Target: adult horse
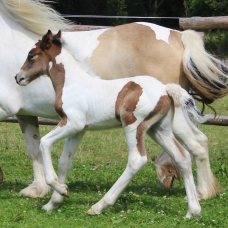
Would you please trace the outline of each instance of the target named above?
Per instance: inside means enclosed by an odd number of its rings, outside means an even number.
[[[106,29],[86,32],[66,32],[62,34],[69,42],[70,48],[75,56],[91,76],[97,76],[106,79],[146,74],[154,76],[165,84],[171,82],[179,84],[187,90],[192,88],[205,103],[210,103],[214,100],[227,94],[228,90],[225,84],[220,81],[217,76],[224,75],[215,64],[220,62],[205,52],[202,39],[194,31],[187,31],[181,32],[148,23],[134,23]],[[0,121],[16,114],[26,142],[27,149],[33,165],[34,173],[34,182],[19,193],[24,196],[39,197],[46,195],[50,189],[46,184],[43,172],[43,164],[39,149],[40,141],[37,116],[59,119],[54,109],[54,91],[50,81],[44,76],[24,88],[20,88],[15,82],[12,76],[17,73],[25,58],[30,46],[32,47],[36,40],[50,28],[54,31],[59,29],[68,30],[72,24],[65,20],[50,8],[44,5],[43,1],[21,0],[0,0],[0,24],[1,32],[0,37],[1,41],[0,46],[1,50],[0,57],[0,75],[1,79],[0,90]],[[201,198],[209,198],[214,196],[219,192],[219,188],[210,168],[207,146],[207,137],[202,134],[194,134],[195,142],[190,142],[187,146],[196,158],[198,181],[198,192]],[[156,164],[158,176],[161,182],[169,188],[174,177],[178,175],[170,157],[166,153],[162,153]]]

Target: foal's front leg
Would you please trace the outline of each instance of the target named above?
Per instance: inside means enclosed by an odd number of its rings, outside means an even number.
[[[53,167],[51,156],[51,151],[54,143],[57,141],[70,136],[76,134],[81,131],[84,127],[80,128],[80,131],[79,129],[75,124],[70,122],[69,120],[65,126],[65,122],[61,121],[60,121],[56,128],[54,129],[46,135],[41,139],[40,148],[40,150],[42,154],[44,166],[45,177],[47,184],[51,186],[51,187],[62,195],[69,196],[69,192],[68,187],[64,184],[60,183]],[[80,123],[81,126],[84,123]]]
[[[59,160],[58,179],[58,180],[61,184],[65,184],[67,176],[68,173],[71,168],[74,155],[79,145],[84,134],[84,132],[81,132],[73,136],[67,138],[65,143],[63,151]],[[50,200],[47,204],[42,207],[42,209],[48,211],[53,209],[59,206],[59,204],[61,204],[64,198],[62,195],[61,195],[56,191],[54,191]]]

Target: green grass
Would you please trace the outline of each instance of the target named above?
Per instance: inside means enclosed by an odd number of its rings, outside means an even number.
[[[18,192],[32,182],[33,178],[33,173],[30,161],[27,154],[23,137],[17,124],[1,123],[0,140],[0,167],[2,167],[4,174],[4,182],[0,187],[0,228],[13,227],[34,228],[43,227],[47,228],[66,227],[99,227],[133,227],[163,227],[228,227],[227,209],[228,201],[228,183],[227,179],[228,175],[228,127],[223,127],[202,125],[200,128],[209,138],[209,146],[212,169],[223,188],[222,194],[213,199],[199,201],[202,208],[202,216],[194,219],[184,219],[187,209],[187,204],[184,198],[185,192],[183,180],[175,183],[170,194],[167,194],[165,190],[159,185],[153,166],[153,161],[161,150],[161,148],[148,138],[146,138],[146,146],[148,154],[148,163],[134,178],[113,207],[98,216],[89,216],[85,212],[104,195],[117,179],[123,171],[125,167],[127,159],[127,153],[124,136],[121,129],[117,130],[98,132],[87,132],[75,157],[73,167],[69,174],[67,183],[70,189],[71,197],[64,200],[63,204],[57,209],[50,212],[41,211],[41,207],[49,201],[50,195],[46,197],[34,199],[19,197]],[[214,106],[220,115],[228,115],[228,108],[227,97],[214,104]],[[56,144],[52,153],[53,162],[56,168],[63,144],[63,141]],[[46,134],[53,127],[40,126],[41,135]],[[195,173],[195,166],[193,165],[194,175]]]

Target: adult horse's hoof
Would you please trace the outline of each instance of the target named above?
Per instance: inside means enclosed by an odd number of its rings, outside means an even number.
[[[19,194],[20,196],[34,198],[43,197],[47,195],[48,195],[51,190],[50,185],[49,187],[46,183],[40,182],[39,183],[34,181],[34,182],[27,187],[21,190]]]
[[[195,207],[197,208],[190,210],[192,211],[188,211],[185,217],[185,218],[189,219],[194,217],[198,217],[201,216],[201,207],[199,206],[200,207]]]

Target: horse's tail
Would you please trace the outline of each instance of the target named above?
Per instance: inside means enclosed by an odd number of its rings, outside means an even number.
[[[174,106],[177,107],[182,107],[185,115],[189,117],[192,121],[194,123],[197,125],[201,123],[205,123],[207,120],[211,118],[211,115],[203,115],[197,108],[195,104],[195,102],[191,95],[188,94],[187,91],[180,87],[182,86],[175,84],[167,84],[166,87],[166,92],[167,92],[169,96],[171,96],[174,102]]]
[[[183,66],[186,76],[190,82],[193,90],[202,100],[204,103],[208,104],[212,103],[215,99],[220,98],[224,96],[228,93],[228,88],[226,84],[218,76],[223,76],[227,78],[227,76],[223,71],[219,69],[219,65],[225,68],[223,69],[228,69],[226,65],[219,60],[214,57],[210,54],[206,52],[203,41],[201,37],[197,32],[191,30],[187,30],[182,32],[182,36],[181,38],[184,46],[183,61]]]

